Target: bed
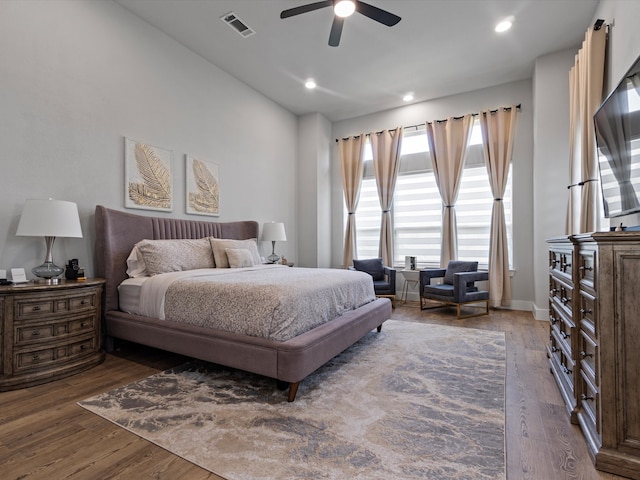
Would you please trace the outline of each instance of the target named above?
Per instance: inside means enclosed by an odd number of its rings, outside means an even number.
[[[288,388],[288,401],[294,402],[301,380],[374,329],[380,330],[383,323],[391,316],[391,302],[385,298],[376,299],[284,341],[217,329],[195,324],[183,323],[127,312],[120,309],[118,286],[127,279],[127,260],[134,246],[142,240],[185,239],[201,239],[207,237],[242,240],[258,238],[259,228],[256,221],[216,222],[142,216],[98,206],[95,211],[96,253],[97,275],[105,279],[104,318],[105,346],[108,352],[112,350],[115,339],[122,339],[273,378],[284,388]]]

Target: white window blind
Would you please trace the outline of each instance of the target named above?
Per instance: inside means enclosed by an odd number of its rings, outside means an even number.
[[[403,141],[399,173],[391,212],[394,235],[394,265],[404,267],[404,256],[416,256],[419,266],[438,266],[440,261],[440,250],[442,215],[442,204],[432,168],[426,132],[422,131],[406,132]],[[491,215],[493,200],[482,152],[480,125],[475,121],[467,154],[456,207],[458,238],[458,259],[463,260],[477,260],[481,267],[487,268]],[[356,215],[357,237],[357,258],[369,258],[378,256],[381,214],[373,170],[371,149],[369,143],[365,147],[365,171]],[[503,197],[511,266],[512,262],[512,209],[511,174],[509,173],[507,188]]]

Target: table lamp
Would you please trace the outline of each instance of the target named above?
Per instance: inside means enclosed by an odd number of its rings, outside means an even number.
[[[271,263],[275,263],[281,258],[275,254],[275,245],[276,241],[286,241],[286,236],[284,224],[275,222],[272,222],[263,224],[262,239],[264,241],[272,241],[272,254],[266,259]]]
[[[54,265],[52,258],[52,248],[56,237],[70,237],[81,238],[82,234],[78,211],[76,203],[66,201],[50,199],[29,199],[25,203],[16,233],[17,236],[40,236],[45,238],[46,248],[46,255],[44,263],[32,269],[32,273],[37,277],[48,283],[57,283],[58,277],[64,272],[64,268]]]

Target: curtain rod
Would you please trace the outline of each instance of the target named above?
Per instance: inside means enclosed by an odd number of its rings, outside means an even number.
[[[427,122],[415,125],[411,125],[403,127],[405,129],[414,128],[418,129],[420,127],[424,127],[428,123],[433,123],[431,122]],[[500,107],[505,111],[510,111],[512,107]],[[501,109],[499,107],[498,109],[490,110],[490,113],[495,113]],[[433,122],[439,123],[448,121],[445,119],[443,120],[436,120]],[[357,138],[361,135],[356,135],[351,137],[343,138],[343,140],[350,138]],[[516,110],[521,110],[521,104],[515,106]],[[464,118],[464,116],[457,117],[452,117],[457,120]],[[471,116],[476,116],[480,115],[480,113],[472,113]],[[383,132],[382,131],[378,132],[374,132],[378,134]],[[339,142],[339,138],[334,141]]]

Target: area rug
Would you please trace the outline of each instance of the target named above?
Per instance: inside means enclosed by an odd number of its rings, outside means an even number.
[[[497,332],[389,320],[380,333],[374,331],[303,381],[293,404],[286,401],[286,392],[276,389],[275,380],[202,362],[192,362],[83,401],[79,405],[195,464],[229,480],[308,479],[412,480],[505,479],[504,425],[505,336]]]

